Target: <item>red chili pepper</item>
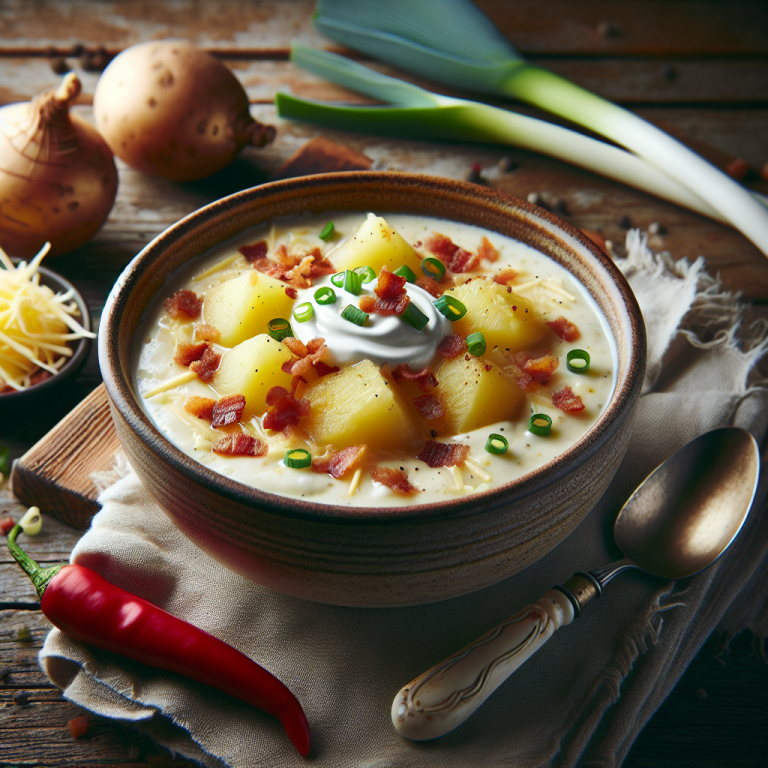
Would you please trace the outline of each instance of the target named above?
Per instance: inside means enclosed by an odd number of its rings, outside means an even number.
[[[15,541],[22,528],[17,524],[8,535],[8,545],[14,557],[33,582],[40,598],[42,612],[52,624],[69,636],[84,643],[118,653],[147,665],[176,673],[213,687],[259,708],[278,718],[287,734],[303,757],[307,757],[310,746],[310,734],[307,719],[298,700],[280,680],[239,651],[204,631],[149,602],[109,582],[89,568],[77,565],[55,566],[43,569],[23,551]]]

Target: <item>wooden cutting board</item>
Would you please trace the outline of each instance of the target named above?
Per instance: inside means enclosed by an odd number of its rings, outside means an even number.
[[[38,506],[43,511],[56,517],[81,530],[87,529],[91,519],[100,507],[97,500],[99,490],[91,477],[92,473],[108,471],[113,467],[116,453],[121,447],[110,414],[106,388],[102,383],[71,412],[37,443],[14,463],[11,476],[12,491],[19,502],[28,506]]]

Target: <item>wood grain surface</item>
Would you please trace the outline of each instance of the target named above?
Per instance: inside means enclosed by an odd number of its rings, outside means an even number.
[[[479,162],[484,183],[524,198],[535,194],[578,227],[601,232],[621,254],[627,225],[646,228],[655,221],[663,231],[651,238],[651,247],[691,260],[703,255],[726,289],[742,293],[754,316],[768,316],[768,260],[737,232],[633,190],[541,156],[503,147],[391,140],[278,121],[271,101],[277,89],[311,98],[359,100],[356,96],[296,69],[287,59],[291,39],[339,50],[311,28],[312,0],[132,2],[128,0],[0,0],[0,105],[27,99],[59,82],[52,68],[61,57],[84,81],[78,110],[88,119],[99,66],[130,44],[170,36],[187,39],[220,56],[244,84],[256,118],[278,126],[278,140],[265,150],[246,150],[229,168],[203,182],[176,184],[146,177],[119,163],[120,185],[117,201],[105,226],[87,246],[47,264],[70,278],[86,296],[96,319],[113,282],[127,262],[156,235],[183,216],[221,196],[263,182],[309,140],[322,135],[372,159],[374,166],[463,178]],[[758,172],[768,160],[768,4],[761,0],[634,0],[617,4],[611,0],[477,0],[523,55],[621,104],[678,135],[721,167],[740,156],[753,168],[746,184],[768,192]],[[135,730],[91,715],[87,735],[75,741],[66,723],[82,711],[64,700],[38,669],[36,657],[49,626],[40,613],[33,588],[4,549],[0,550],[0,766],[142,767],[185,766]],[[737,768],[764,766],[768,742],[768,669],[763,642],[745,633],[726,646],[724,638],[710,637],[671,695],[634,744],[624,764],[632,768]],[[12,459],[22,456],[101,382],[94,352],[79,380],[46,407],[20,418],[0,421],[0,445],[10,446]],[[48,564],[67,558],[80,533],[46,514],[43,532],[30,546],[31,555]],[[7,482],[0,484],[0,513],[18,518],[25,508],[12,497]],[[510,156],[519,166],[512,172],[501,171],[500,162]],[[376,69],[417,81],[381,64]],[[517,104],[508,105],[527,114],[543,115]]]

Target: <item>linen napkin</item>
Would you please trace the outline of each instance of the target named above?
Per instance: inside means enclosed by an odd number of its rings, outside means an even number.
[[[748,428],[762,445],[768,426],[768,390],[758,373],[767,348],[765,324],[746,325],[738,297],[722,292],[700,259],[692,264],[649,252],[646,237],[633,230],[627,238],[628,257],[620,262],[643,308],[649,335],[649,366],[629,451],[607,493],[580,527],[551,553],[521,573],[475,594],[425,606],[391,609],[344,608],[317,604],[276,593],[235,575],[191,544],[155,505],[130,469],[100,496],[103,507],[72,553],[72,561],[91,567],[111,581],[158,604],[237,647],[282,679],[303,703],[313,733],[309,764],[330,768],[513,765],[525,768],[583,765],[592,768],[619,766],[636,736],[662,702],[709,635],[717,629],[735,633],[747,627],[762,636],[768,635],[768,597],[764,577],[768,560],[768,517],[761,513],[767,485],[764,481],[748,523],[726,556],[695,577],[671,583],[634,571],[621,576],[570,626],[563,628],[462,726],[435,742],[412,743],[397,735],[390,722],[390,703],[401,686],[578,571],[597,568],[620,556],[611,534],[614,517],[628,495],[657,464],[691,439],[712,428],[731,424]],[[43,669],[68,699],[94,712],[138,724],[164,745],[207,766],[287,768],[304,764],[275,719],[207,687],[74,642],[54,628],[39,655]]]

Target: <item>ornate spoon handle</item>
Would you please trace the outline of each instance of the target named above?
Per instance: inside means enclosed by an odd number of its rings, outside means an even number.
[[[505,680],[541,647],[557,629],[572,622],[584,604],[599,593],[599,586],[586,574],[577,574],[564,585],[547,591],[542,598],[487,632],[479,638],[404,686],[394,698],[391,711],[393,725],[400,734],[412,740],[428,740],[444,735],[465,721]]]

